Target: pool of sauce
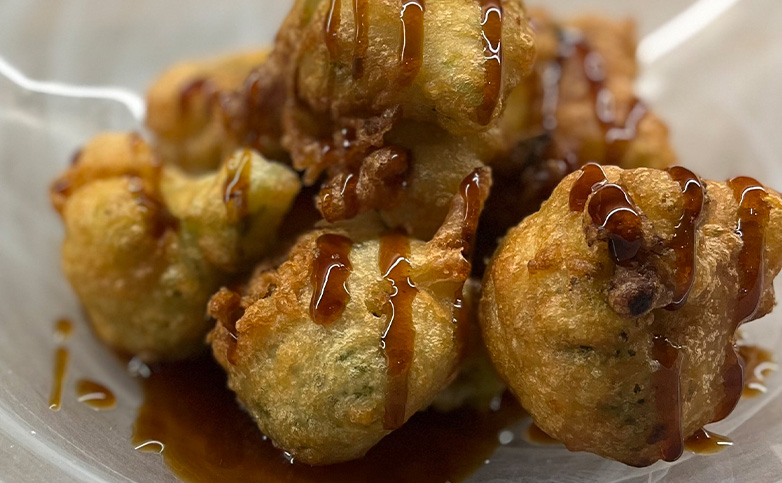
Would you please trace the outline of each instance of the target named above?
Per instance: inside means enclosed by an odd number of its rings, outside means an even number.
[[[322,234],[316,241],[316,249],[311,276],[313,291],[310,307],[310,314],[314,322],[323,325],[330,325],[340,317],[350,299],[350,295],[347,284],[348,279],[352,271],[352,265],[349,259],[349,255],[352,247],[352,241],[345,236],[334,234]]]
[[[769,351],[756,346],[744,345],[738,345],[738,352],[741,358],[744,362],[744,386],[741,397],[746,398],[752,398],[760,396],[767,392],[765,381],[769,374],[778,370],[779,365],[775,362],[773,354]]]
[[[716,454],[733,445],[733,442],[729,438],[706,430],[702,428],[685,441],[685,447],[687,451],[699,454]]]
[[[393,231],[386,234],[381,238],[379,254],[379,266],[382,277],[391,283],[391,292],[383,309],[387,319],[387,327],[381,338],[381,346],[388,363],[388,387],[383,425],[384,429],[395,429],[404,424],[408,391],[408,378],[413,358],[415,345],[415,328],[413,322],[412,305],[418,291],[411,279],[412,268],[409,260],[410,254],[410,240],[403,232]]]
[[[312,467],[290,460],[259,432],[254,422],[236,403],[234,394],[227,389],[225,374],[208,356],[199,360],[154,367],[149,378],[141,380],[146,398],[139,411],[133,433],[133,446],[142,451],[160,453],[172,471],[182,480],[197,482],[227,481],[257,482],[398,482],[403,481],[430,482],[461,481],[483,465],[499,444],[498,434],[526,415],[509,394],[505,396],[498,411],[481,411],[465,408],[448,413],[427,411],[416,414],[403,426],[385,438],[361,459],[345,463],[322,467]]]

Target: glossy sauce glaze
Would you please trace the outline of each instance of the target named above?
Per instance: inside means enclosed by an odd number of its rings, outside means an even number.
[[[462,220],[461,234],[462,248],[461,254],[470,264],[473,254],[473,250],[482,208],[481,189],[481,169],[477,168],[461,182],[459,192],[463,205],[464,214]],[[459,286],[454,295],[454,304],[453,321],[456,325],[455,339],[460,360],[464,357],[464,353],[469,335],[470,322],[464,298],[465,281]]]
[[[342,0],[331,0],[329,12],[324,23],[324,42],[328,50],[332,60],[336,59],[338,52],[338,33],[340,25],[341,8]]]
[[[352,248],[352,241],[345,236],[334,234],[322,234],[316,241],[316,247],[311,276],[313,291],[310,306],[310,314],[314,322],[321,325],[330,325],[340,317],[350,299],[350,295],[347,284],[348,279],[352,271],[352,265],[349,259],[350,252]]]
[[[695,279],[695,272],[697,245],[696,235],[698,226],[702,213],[705,197],[704,187],[698,176],[685,168],[678,166],[666,169],[672,179],[678,182],[681,188],[683,201],[683,212],[675,228],[670,247],[674,250],[676,261],[674,293],[672,303],[666,308],[673,310],[681,308],[686,302]]]
[[[412,268],[409,260],[410,254],[410,242],[406,235],[398,231],[386,233],[381,239],[379,254],[379,268],[383,278],[391,283],[391,291],[383,309],[386,316],[387,326],[381,339],[381,346],[387,360],[388,390],[383,425],[385,429],[395,429],[404,424],[408,391],[408,378],[413,358],[415,345],[415,328],[413,324],[412,305],[418,291],[411,279]]]
[[[82,403],[95,410],[105,410],[114,408],[116,405],[116,398],[110,390],[101,384],[84,379],[77,381],[76,386],[77,401]]]
[[[423,62],[424,19],[425,5],[424,0],[403,0],[402,7],[400,12],[401,30],[401,41],[399,53],[400,71],[399,84],[404,87],[411,84],[421,67]]]
[[[476,112],[478,124],[488,125],[500,98],[502,83],[502,62],[503,58],[502,43],[502,27],[503,9],[501,0],[480,0],[481,8],[481,19],[482,35],[484,43],[484,62],[485,78],[481,103],[478,107]]]
[[[733,191],[734,197],[739,206],[737,229],[743,243],[738,256],[738,283],[739,287],[731,334],[743,324],[753,318],[759,307],[763,291],[765,275],[765,231],[770,215],[770,206],[765,199],[767,192],[759,182],[749,177],[739,177],[728,181],[728,185]],[[714,421],[720,421],[729,415],[737,404],[744,390],[744,361],[737,352],[732,337],[729,336],[725,350],[727,355],[722,368],[722,382],[725,393],[724,399],[716,410]]]
[[[223,201],[225,205],[229,222],[236,223],[242,220],[247,214],[249,207],[248,199],[251,179],[251,165],[252,154],[249,150],[243,153],[238,164],[230,163],[227,170],[227,176],[223,188]]]
[[[605,184],[598,187],[590,199],[587,209],[592,221],[599,229],[608,233],[610,253],[614,262],[619,265],[625,265],[634,259],[642,245],[643,239],[642,224],[640,215],[623,188],[615,184]]]
[[[654,445],[660,443],[660,458],[665,461],[673,461],[679,458],[683,452],[684,446],[682,423],[682,397],[680,387],[680,378],[682,359],[679,346],[665,337],[656,335],[653,339],[652,352],[653,359],[658,362],[659,367],[652,375],[652,383],[658,420],[648,437],[647,444]]]
[[[369,0],[353,0],[354,11],[355,35],[352,74],[354,79],[360,79],[364,74],[366,57],[368,48],[369,14]]]
[[[179,220],[172,215],[160,198],[159,193],[148,190],[141,179],[136,177],[131,177],[128,182],[128,190],[134,198],[139,208],[148,215],[146,219],[149,231],[151,236],[157,239],[161,239],[164,235],[170,231],[176,231],[179,227]]]
[[[729,438],[706,430],[702,428],[685,440],[685,447],[687,451],[699,454],[716,454],[733,445],[733,443]]]
[[[152,367],[151,377],[141,380],[146,398],[138,413],[133,432],[133,444],[138,450],[160,453],[171,470],[182,480],[198,482],[227,481],[260,482],[338,482],[461,481],[484,464],[498,444],[497,434],[525,416],[511,395],[505,396],[498,411],[481,411],[465,408],[445,414],[429,411],[416,414],[405,425],[382,440],[361,459],[337,465],[313,467],[289,460],[262,435],[253,421],[236,402],[234,393],[227,389],[225,372],[207,356],[198,360]]]
[[[594,190],[607,183],[607,178],[602,168],[598,165],[594,163],[588,163],[581,168],[581,173],[571,188],[569,195],[569,207],[571,211],[578,212],[583,212],[586,206],[589,196],[593,194]]]
[[[228,362],[232,365],[236,365],[236,353],[238,342],[237,322],[244,314],[244,310],[241,305],[241,297],[238,293],[226,288],[222,288],[210,299],[208,312],[217,319],[221,326],[226,329],[229,335],[227,351],[226,355]]]

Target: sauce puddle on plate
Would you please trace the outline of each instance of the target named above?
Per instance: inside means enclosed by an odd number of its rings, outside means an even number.
[[[226,378],[221,369],[208,356],[197,361],[165,365],[153,368],[151,376],[143,380],[145,400],[138,414],[133,433],[133,445],[140,450],[161,453],[171,470],[185,481],[264,481],[346,482],[453,481],[463,480],[485,463],[499,443],[497,434],[527,415],[510,396],[505,396],[499,410],[482,412],[470,409],[461,409],[445,414],[429,411],[419,413],[399,429],[385,438],[362,459],[332,466],[312,467],[292,461],[263,436],[249,416],[239,407],[232,392],[226,388]]]

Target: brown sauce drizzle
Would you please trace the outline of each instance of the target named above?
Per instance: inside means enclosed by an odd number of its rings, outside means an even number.
[[[229,335],[226,357],[231,366],[236,364],[236,353],[238,342],[237,322],[243,316],[244,311],[241,305],[241,297],[238,293],[222,287],[212,298],[209,303],[209,313],[216,317],[221,325],[226,329]]]
[[[605,184],[597,188],[589,202],[588,211],[593,221],[600,230],[605,230],[609,235],[609,248],[614,262],[619,265],[623,265],[634,259],[642,244],[642,230],[641,217],[633,205],[624,189],[614,184]]]
[[[172,215],[159,197],[158,193],[151,193],[146,189],[142,180],[137,177],[131,177],[128,184],[128,190],[135,198],[136,203],[146,212],[151,216],[147,219],[149,232],[154,238],[161,239],[164,235],[170,231],[176,231],[179,227],[179,220]]]
[[[342,0],[331,0],[331,4],[328,15],[324,24],[324,42],[329,52],[331,59],[336,59],[338,52],[338,31],[340,26],[341,6]]]
[[[233,481],[273,483],[294,481],[325,483],[391,482],[410,481],[462,481],[483,465],[498,445],[497,434],[520,420],[524,413],[511,395],[505,398],[497,412],[464,408],[444,414],[431,411],[418,412],[401,428],[384,438],[361,459],[337,465],[314,467],[287,460],[258,429],[251,417],[237,404],[235,394],[227,388],[225,372],[208,356],[194,361],[153,366],[150,378],[140,380],[144,390],[144,401],[138,412],[133,430],[132,443],[138,450],[159,453],[172,471],[182,480],[198,482]]]
[[[671,246],[674,250],[676,259],[675,281],[673,301],[667,308],[672,311],[681,308],[686,302],[694,282],[695,275],[696,253],[697,248],[696,241],[697,226],[701,216],[704,203],[704,189],[699,177],[686,168],[677,166],[666,169],[670,176],[680,184],[684,202],[684,208],[679,221],[675,228]]]
[[[69,359],[69,354],[68,350],[62,347],[58,347],[55,353],[54,360],[54,367],[49,402],[49,409],[56,411],[60,409],[61,405],[64,380],[66,376]]]
[[[116,405],[116,399],[113,393],[106,387],[98,383],[87,380],[78,380],[76,386],[77,400],[95,410],[105,410],[114,408]]]
[[[660,421],[652,430],[646,442],[651,445],[660,443],[660,458],[667,462],[674,461],[680,457],[684,449],[682,422],[682,403],[680,383],[680,377],[682,358],[680,347],[662,335],[653,337],[652,356],[661,366],[652,374],[652,384],[655,396],[655,405]]]
[[[369,12],[369,0],[353,0],[354,6],[354,18],[356,31],[353,61],[353,79],[360,79],[364,74],[366,57],[368,46],[368,34],[369,26],[368,22]]]
[[[588,163],[582,167],[580,175],[571,188],[569,196],[569,207],[571,211],[583,212],[586,206],[587,201],[590,195],[592,195],[595,189],[607,183],[607,179],[602,167],[594,163]]]
[[[459,193],[464,204],[464,216],[462,222],[461,238],[462,242],[462,256],[471,263],[475,239],[482,209],[481,196],[481,169],[477,168],[461,182]],[[460,360],[464,357],[464,353],[469,335],[469,319],[464,299],[464,292],[465,280],[454,293],[454,304],[453,321],[456,325],[455,337]]]
[[[728,185],[733,191],[735,200],[739,203],[737,231],[742,239],[742,245],[738,258],[739,289],[731,334],[743,324],[753,318],[759,307],[763,291],[765,279],[765,231],[770,215],[770,206],[765,199],[767,192],[759,182],[750,177],[739,177],[728,181]],[[726,349],[726,357],[722,370],[723,387],[725,392],[724,399],[715,412],[715,421],[720,421],[729,415],[737,404],[744,390],[744,361],[736,351],[732,337],[729,337]]]
[[[241,155],[241,159],[238,165],[229,165],[227,177],[224,183],[224,193],[223,200],[226,207],[228,218],[231,223],[236,223],[243,219],[247,214],[248,210],[248,198],[250,186],[251,174],[251,161],[252,155],[250,151],[246,151]]]
[[[702,428],[685,440],[685,447],[688,451],[699,454],[716,454],[733,445],[733,443],[729,438],[706,430]]]
[[[321,325],[330,325],[340,317],[350,299],[350,294],[346,283],[352,271],[352,265],[349,259],[349,255],[352,247],[352,240],[344,236],[335,234],[322,234],[316,241],[316,249],[311,276],[313,291],[310,306],[310,313],[314,322]]]
[[[561,442],[550,436],[546,433],[536,424],[532,422],[528,427],[525,432],[524,437],[528,442],[539,445],[554,445],[561,444]]]
[[[769,373],[776,371],[778,367],[771,352],[756,346],[739,345],[738,350],[740,356],[744,362],[744,378],[745,382],[742,397],[747,398],[752,398],[760,396],[767,392],[767,388],[765,384],[765,380]]]
[[[482,10],[481,15],[482,36],[484,41],[484,59],[485,79],[482,100],[476,112],[478,124],[487,125],[491,120],[501,94],[502,74],[502,61],[503,57],[502,46],[502,23],[503,9],[501,0],[480,0]]]
[[[414,0],[404,1],[402,6],[400,14],[401,26],[401,43],[399,52],[400,70],[400,85],[405,86],[410,85],[422,66],[423,58],[424,20],[425,5],[424,0]]]
[[[412,269],[409,259],[410,253],[410,242],[406,235],[397,230],[384,235],[381,239],[379,254],[379,268],[385,279],[391,283],[392,291],[384,307],[384,312],[387,318],[387,327],[381,339],[381,346],[388,362],[388,388],[383,425],[385,429],[395,429],[404,424],[408,391],[408,378],[414,354],[415,342],[415,328],[413,324],[412,304],[418,291],[410,278]]]

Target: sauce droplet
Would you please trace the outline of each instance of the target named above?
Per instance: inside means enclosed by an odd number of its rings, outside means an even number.
[[[738,349],[740,357],[745,361],[745,382],[742,397],[751,398],[757,397],[767,392],[767,388],[765,384],[765,380],[769,373],[778,370],[778,366],[774,361],[773,353],[756,346],[739,345]]]
[[[597,188],[607,183],[607,178],[602,168],[598,165],[594,163],[588,163],[582,167],[580,175],[571,188],[569,196],[569,206],[571,211],[583,212],[589,197]]]
[[[704,189],[699,177],[686,168],[677,166],[666,169],[670,176],[680,184],[683,197],[683,211],[679,221],[675,228],[671,246],[675,252],[676,262],[674,294],[672,303],[667,307],[670,311],[681,308],[686,302],[694,282],[695,276],[696,254],[697,249],[696,242],[697,225],[701,217],[704,201]]]
[[[330,325],[340,317],[350,299],[350,294],[346,283],[352,271],[352,265],[349,259],[349,255],[352,247],[352,241],[345,236],[334,234],[322,234],[316,241],[316,249],[311,276],[313,291],[310,306],[310,313],[314,322],[321,325]]]
[[[607,232],[609,236],[609,248],[614,262],[620,265],[626,264],[636,256],[642,244],[642,228],[641,217],[633,205],[624,189],[614,184],[606,184],[597,188],[589,202],[588,211],[593,221],[599,229]]]
[[[401,26],[401,43],[399,52],[400,66],[400,85],[405,86],[410,85],[422,66],[423,58],[424,20],[425,5],[424,0],[412,0],[403,2],[400,14]]]
[[[501,0],[480,0],[481,6],[481,19],[482,35],[484,43],[484,58],[485,80],[481,103],[477,110],[477,120],[480,125],[488,125],[500,98],[502,79],[502,61],[503,57],[502,46],[502,22],[503,10]]]
[[[696,432],[686,440],[685,447],[688,451],[699,454],[716,454],[733,445],[733,443],[729,438],[706,430],[703,428]]]
[[[97,411],[111,409],[116,406],[116,399],[113,393],[106,387],[98,383],[87,380],[79,380],[76,386],[77,400],[82,403]]]
[[[546,433],[536,424],[532,422],[527,428],[524,435],[526,440],[531,443],[539,445],[554,445],[561,444],[560,442]]]
[[[409,260],[410,252],[410,240],[400,231],[394,231],[384,235],[381,239],[379,254],[379,268],[384,277],[391,285],[391,292],[384,307],[384,312],[387,318],[387,326],[381,339],[381,346],[387,360],[388,390],[383,423],[384,429],[395,429],[401,426],[405,420],[408,391],[408,378],[414,354],[415,342],[415,328],[413,323],[412,304],[418,291],[411,279],[412,268]]]
[[[659,367],[652,375],[652,384],[655,397],[655,404],[659,420],[649,435],[647,441],[648,445],[660,444],[660,457],[665,461],[674,461],[680,457],[684,449],[682,422],[682,404],[680,382],[680,377],[682,358],[680,354],[680,347],[664,336],[654,336],[652,347],[652,356],[659,363]]]
[[[64,342],[72,335],[73,331],[73,325],[71,321],[63,318],[58,320],[55,324],[55,328],[54,333],[56,342],[60,343]]]
[[[60,409],[61,405],[64,380],[66,376],[69,359],[69,353],[67,349],[61,347],[56,350],[54,358],[54,367],[49,402],[49,409],[56,411]]]
[[[336,58],[338,53],[338,32],[340,25],[341,6],[342,0],[331,0],[331,3],[328,15],[324,24],[324,41],[328,50],[332,60]]]
[[[224,195],[223,200],[226,207],[229,222],[236,223],[243,219],[247,215],[248,207],[248,198],[250,186],[251,168],[252,153],[247,149],[241,156],[238,162],[233,159],[228,161],[227,173],[227,177],[224,184]]]
[[[765,230],[770,214],[770,207],[765,198],[767,193],[759,182],[749,177],[739,177],[728,181],[728,185],[733,191],[735,200],[739,203],[737,231],[743,243],[739,253],[737,270],[739,287],[731,334],[743,324],[753,318],[760,304],[764,285],[765,259]],[[714,422],[722,420],[730,414],[738,403],[744,389],[744,361],[737,353],[732,337],[729,337],[725,350],[727,355],[722,369],[723,388],[725,392],[723,401],[716,410]]]

